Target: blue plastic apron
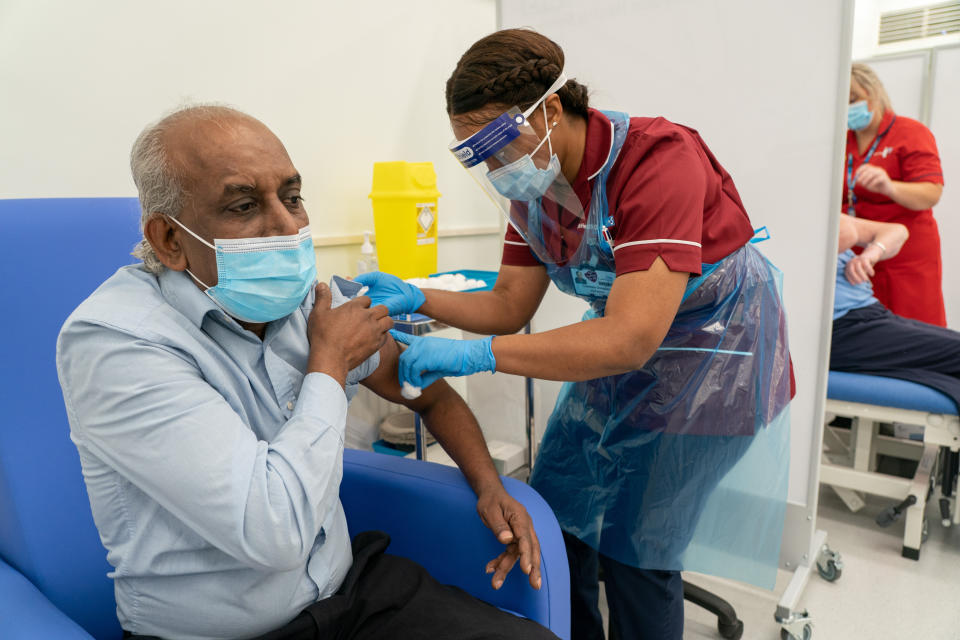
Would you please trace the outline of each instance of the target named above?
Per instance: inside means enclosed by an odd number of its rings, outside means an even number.
[[[540,446],[531,482],[554,509],[562,528],[604,554],[624,564],[646,569],[691,570],[720,575],[770,588],[774,586],[785,512],[789,466],[790,363],[780,289],[780,273],[749,243],[716,264],[703,265],[702,276],[691,276],[676,316],[658,352],[640,369],[620,375],[564,384]],[[614,224],[607,207],[606,181],[629,129],[627,114],[604,112],[614,125],[613,151],[594,183],[583,239],[575,252],[576,264],[546,264],[551,280],[564,292],[586,300],[591,306],[583,320],[602,316],[616,269],[606,230]]]

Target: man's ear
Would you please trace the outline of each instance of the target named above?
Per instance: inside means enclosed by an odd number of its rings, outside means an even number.
[[[161,263],[168,268],[175,271],[184,271],[187,267],[187,260],[182,248],[179,238],[179,228],[172,223],[166,215],[159,213],[153,213],[144,226],[144,236],[150,244]]]

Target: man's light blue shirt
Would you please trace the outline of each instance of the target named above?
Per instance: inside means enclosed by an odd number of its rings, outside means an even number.
[[[846,265],[855,255],[853,251],[849,249],[839,254],[835,287],[833,320],[836,320],[852,310],[866,307],[879,302],[873,295],[872,284],[868,281],[855,285],[848,281],[845,274]]]
[[[285,624],[308,605],[337,591],[352,561],[349,535],[339,495],[346,408],[360,381],[380,364],[377,354],[349,374],[346,391],[333,378],[317,372],[304,376],[308,357],[307,320],[314,303],[312,291],[296,313],[269,324],[262,341],[222,311],[183,272],[165,271],[157,277],[138,265],[121,268],[73,312],[62,329],[57,348],[57,363],[73,440],[78,448],[94,518],[111,565],[121,626],[136,634],[195,639],[252,637]],[[345,300],[335,292],[334,305]]]

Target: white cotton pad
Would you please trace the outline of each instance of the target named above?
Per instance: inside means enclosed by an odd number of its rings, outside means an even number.
[[[464,291],[472,289],[481,288],[487,286],[484,281],[476,279],[467,279],[463,274],[457,273],[455,274],[445,274],[423,278],[409,278],[404,281],[419,288],[428,288],[445,290],[450,291]]]
[[[413,399],[417,398],[421,395],[422,391],[420,387],[413,386],[413,385],[406,381],[402,383],[401,393],[402,397],[406,399]]]

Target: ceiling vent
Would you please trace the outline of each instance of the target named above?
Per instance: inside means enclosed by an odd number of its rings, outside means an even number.
[[[953,34],[960,33],[960,1],[956,1],[905,10],[885,13],[881,14],[879,34],[879,45]]]

